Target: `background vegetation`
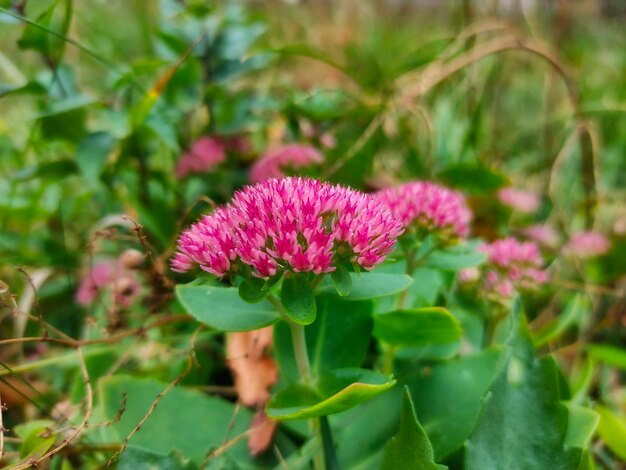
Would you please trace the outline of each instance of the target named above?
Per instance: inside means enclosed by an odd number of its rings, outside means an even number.
[[[474,213],[473,242],[520,235],[525,227],[540,223],[555,227],[559,242],[543,251],[553,275],[549,287],[520,298],[528,323],[532,359],[522,367],[537,383],[486,413],[511,415],[511,436],[549,429],[585,454],[579,468],[620,468],[626,458],[626,277],[626,13],[620,1],[494,2],[277,2],[3,0],[0,6],[0,395],[2,404],[3,464],[24,468],[37,463],[63,469],[105,467],[110,459],[121,469],[152,463],[158,468],[233,468],[306,467],[311,457],[305,428],[296,424],[281,425],[270,450],[254,458],[244,442],[253,412],[238,405],[221,332],[199,326],[174,296],[174,285],[193,281],[193,276],[173,274],[168,267],[179,231],[249,182],[249,168],[267,149],[282,143],[308,143],[323,150],[325,161],[303,173],[367,191],[414,179],[434,180],[466,193]],[[396,372],[410,389],[417,416],[433,447],[436,461],[454,468],[491,468],[466,459],[464,443],[490,442],[489,430],[475,431],[482,396],[499,385],[494,377],[500,352],[480,345],[486,299],[464,295],[456,280],[459,270],[474,263],[471,251],[423,268],[413,305],[448,307],[463,329],[463,337],[452,343],[409,351],[396,357]],[[344,468],[378,468],[386,442],[397,432],[402,400],[400,386],[352,412],[337,415],[331,422]],[[206,135],[244,138],[248,144],[229,151],[226,161],[209,173],[177,177],[176,162],[196,141]],[[101,262],[135,254],[140,251],[142,260],[128,264],[132,285],[106,287],[92,304],[80,305],[75,294],[92,268]],[[611,251],[589,260],[563,257],[560,248],[573,233],[592,229],[608,236]],[[539,194],[542,206],[533,214],[518,214],[496,202],[495,193],[509,184]],[[377,369],[380,344],[371,337],[363,363]],[[580,427],[567,427],[561,402],[570,403],[569,420],[582,419]],[[554,457],[534,450],[535,465],[543,465]],[[543,403],[537,415],[527,412],[537,402]],[[576,405],[590,412],[571,412]]]

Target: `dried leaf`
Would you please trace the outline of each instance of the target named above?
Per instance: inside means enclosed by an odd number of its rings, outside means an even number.
[[[262,329],[248,332],[237,332],[228,334],[227,349],[228,365],[232,372],[235,380],[235,386],[241,402],[247,406],[257,406],[266,402],[270,396],[269,388],[276,383],[278,376],[278,370],[274,359],[266,353],[272,342],[273,331],[271,326]]]
[[[268,417],[264,411],[264,407],[260,407],[257,411],[252,420],[250,426],[250,431],[248,443],[248,447],[251,455],[256,456],[267,450],[271,444],[277,427],[278,422]]]

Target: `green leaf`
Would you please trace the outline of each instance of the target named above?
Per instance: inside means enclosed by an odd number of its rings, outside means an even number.
[[[166,455],[135,446],[129,445],[125,451],[121,455],[118,463],[115,468],[118,470],[195,470],[199,467],[179,453],[181,452],[173,451]]]
[[[87,114],[86,109],[89,104],[93,103],[93,98],[82,96],[72,96],[72,97],[53,103],[37,116],[41,125],[42,135],[44,138],[55,139],[64,139],[75,142],[81,140],[85,133],[86,118]]]
[[[490,468],[569,469],[578,467],[582,457],[582,449],[565,446],[568,429],[568,410],[560,401],[560,387],[562,383],[555,361],[550,355],[535,359],[532,343],[522,314],[508,342],[508,349],[497,375],[490,387],[486,403],[476,426],[466,444],[465,469],[469,470]]]
[[[279,318],[273,306],[266,300],[252,305],[242,300],[236,288],[210,286],[206,285],[177,285],[176,290],[176,296],[187,312],[199,321],[220,331],[247,331],[261,328],[275,323]]]
[[[76,162],[78,167],[88,183],[92,184],[98,181],[103,168],[109,155],[113,149],[116,141],[111,135],[105,132],[99,132],[88,135],[81,141],[76,152]]]
[[[473,248],[463,245],[450,247],[432,252],[428,257],[425,264],[430,267],[442,270],[446,270],[457,271],[463,269],[480,265],[487,259],[487,254],[475,251]]]
[[[315,374],[320,374],[328,370],[351,367],[360,367],[365,359],[369,348],[373,323],[372,319],[373,301],[345,302],[338,298],[328,297],[317,297],[318,314],[315,322],[305,328],[307,347],[312,369]],[[275,325],[274,334],[274,353],[280,367],[281,378],[289,382],[293,382],[298,380],[299,375],[297,370],[289,326],[284,322],[280,322]]]
[[[56,426],[54,422],[49,420],[32,420],[26,423],[17,425],[14,430],[15,434],[22,439],[19,452],[22,459],[41,456],[49,450],[54,444],[58,434],[52,434],[48,431],[55,429]]]
[[[244,407],[236,411],[234,404],[218,397],[212,397],[200,392],[183,388],[179,386],[172,389],[161,399],[149,418],[129,441],[130,445],[164,457],[176,455],[200,466],[209,452],[220,447],[225,443],[245,432],[248,428],[252,419],[252,412]],[[149,379],[142,379],[121,375],[101,379],[98,383],[101,401],[99,410],[106,421],[118,415],[121,397],[126,394],[127,406],[119,421],[112,424],[113,437],[118,444],[133,430],[148,411],[156,399],[166,388],[168,384]],[[259,465],[265,468],[279,464],[271,452],[254,458],[249,455],[245,439],[242,439],[223,450],[236,464],[236,468],[252,468]],[[279,433],[274,440],[281,453],[290,454],[294,449],[289,440]]]
[[[433,450],[426,434],[417,419],[408,387],[405,388],[402,411],[398,433],[389,441],[386,447],[381,470],[394,470],[398,469],[415,470],[435,470],[446,469],[447,467],[435,463]]]
[[[589,344],[587,347],[588,354],[594,359],[619,368],[626,370],[626,351],[625,349],[613,346],[601,344]]]
[[[364,272],[359,274],[351,273],[352,283],[352,289],[349,294],[343,297],[346,300],[355,301],[373,299],[387,296],[399,293],[408,287],[413,281],[411,277],[405,274],[394,274],[371,272]],[[332,296],[338,296],[336,289],[331,281],[325,278],[320,284],[316,292],[317,295]]]
[[[405,310],[398,310],[373,316],[374,322],[374,336],[380,340],[395,346],[422,346],[434,344],[443,344],[453,342],[460,338],[462,331],[459,323],[446,309],[439,307]]]
[[[343,297],[349,294],[352,288],[352,279],[348,270],[344,266],[340,265],[336,267],[335,271],[331,272],[331,278],[334,284],[334,286],[338,294]]]
[[[606,445],[619,457],[626,460],[626,417],[623,415],[618,415],[608,408],[600,405],[596,405],[595,410],[599,415],[600,419],[598,427],[598,433]]]
[[[270,418],[281,420],[288,419],[299,419],[317,417],[342,412],[360,404],[383,392],[393,386],[396,382],[391,376],[368,370],[367,369],[338,369],[318,377],[315,383],[308,384],[298,383],[291,384],[278,392],[270,399],[266,408],[266,412]]]
[[[567,434],[564,443],[566,446],[584,449],[588,448],[591,438],[597,427],[599,420],[599,415],[591,409],[569,403],[567,406],[569,413]]]
[[[378,468],[382,460],[384,448],[391,437],[397,432],[400,419],[403,390],[399,387],[393,387],[369,401],[344,413],[330,417],[331,421],[335,426],[334,433],[334,438],[337,445],[338,456],[345,469],[365,469]],[[376,426],[371,425],[376,422]]]
[[[538,347],[552,340],[557,338],[569,328],[582,320],[584,316],[589,310],[589,304],[586,298],[579,294],[577,294],[569,301],[562,314],[553,321],[534,333],[534,343]]]
[[[482,164],[470,163],[451,164],[442,172],[438,176],[440,180],[452,187],[461,189],[472,194],[491,194],[496,190],[508,184],[508,179],[502,174]]]
[[[284,278],[281,290],[281,301],[290,320],[301,325],[308,325],[314,322],[316,317],[317,309],[312,287],[305,274],[296,273]]]
[[[425,368],[421,365],[413,375],[408,377],[407,381],[414,399],[417,414],[433,446],[437,460],[441,460],[461,447],[473,429],[481,409],[481,401],[488,389],[495,372],[500,355],[500,350],[489,349],[469,355]]]
[[[22,49],[32,49],[48,57],[54,65],[57,65],[63,54],[65,41],[45,30],[48,29],[59,35],[64,36],[68,33],[73,11],[73,5],[71,0],[63,0],[64,9],[61,13],[58,7],[60,2],[56,0],[37,18],[37,21],[27,25],[22,36],[18,41],[18,46]]]
[[[243,280],[243,282],[239,285],[239,289],[238,291],[241,298],[245,301],[249,303],[257,303],[265,299],[270,292],[265,288],[266,282],[265,280],[253,277],[250,277]]]

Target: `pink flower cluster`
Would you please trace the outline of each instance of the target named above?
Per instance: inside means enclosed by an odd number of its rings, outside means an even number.
[[[79,305],[89,306],[95,301],[99,294],[103,289],[110,288],[113,296],[113,303],[118,306],[125,307],[130,306],[140,293],[141,287],[137,274],[133,269],[137,267],[143,259],[143,254],[135,250],[127,250],[116,260],[108,260],[97,263],[89,270],[83,278],[75,295],[76,301]]]
[[[198,173],[199,174],[211,172],[214,168],[225,160],[226,155],[226,151],[234,151],[243,152],[247,151],[249,146],[247,141],[243,138],[238,136],[234,137],[227,137],[207,136],[201,138],[194,142],[190,149],[180,157],[175,169],[175,173],[177,178],[181,179],[190,174]]]
[[[488,258],[484,284],[485,289],[506,298],[513,296],[515,289],[533,289],[544,283],[548,282],[548,274],[543,268],[544,262],[540,254],[538,246],[532,242],[521,242],[513,238],[509,237],[482,246],[478,250],[487,254]]]
[[[250,182],[257,183],[273,178],[280,178],[285,176],[284,169],[298,169],[307,167],[316,164],[323,163],[324,159],[321,153],[311,146],[298,144],[291,144],[278,147],[270,150],[259,159],[252,167],[250,173]]]
[[[497,196],[498,200],[503,204],[521,213],[533,213],[538,210],[541,204],[541,201],[537,194],[529,191],[521,190],[510,187],[509,187],[498,190]]]
[[[429,230],[441,230],[455,237],[466,237],[469,232],[469,224],[472,218],[472,214],[467,205],[464,196],[460,193],[434,183],[422,181],[415,181],[397,187],[384,189],[375,193],[375,197],[385,205],[402,224],[406,228],[410,228],[414,223]]]
[[[258,277],[270,277],[282,270],[300,272],[327,273],[333,271],[337,263],[344,261],[354,262],[369,270],[382,261],[393,248],[397,238],[402,232],[402,227],[380,203],[367,195],[354,190],[305,178],[289,177],[281,179],[271,179],[253,186],[249,186],[235,194],[230,204],[201,219],[181,234],[178,243],[178,250],[172,261],[172,270],[179,272],[187,271],[197,263],[203,269],[217,276],[223,276],[231,270],[239,269],[238,263],[252,267],[252,274]]]
[[[584,259],[588,259],[606,254],[610,248],[610,242],[604,234],[598,232],[588,231],[574,234],[563,248],[563,255]]]
[[[521,230],[521,234],[541,245],[553,248],[559,244],[559,235],[553,227],[546,225],[536,224]]]

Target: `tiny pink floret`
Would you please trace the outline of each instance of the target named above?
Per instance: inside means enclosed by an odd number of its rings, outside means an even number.
[[[382,261],[393,249],[397,238],[402,232],[402,227],[380,203],[364,193],[311,179],[288,177],[280,179],[271,179],[259,184],[247,187],[235,194],[230,204],[202,218],[181,234],[178,244],[178,251],[172,261],[172,270],[180,272],[187,271],[196,264],[219,277],[228,273],[237,261],[252,267],[252,274],[258,277],[271,277],[283,270],[320,274],[333,271],[337,262],[351,261],[369,270]]]
[[[415,224],[425,226],[430,230],[450,230],[454,236],[461,238],[467,236],[469,232],[469,225],[472,218],[472,214],[463,195],[458,192],[434,183],[422,181],[415,181],[397,187],[387,188],[375,193],[375,197],[385,205],[403,225],[406,229]]]

